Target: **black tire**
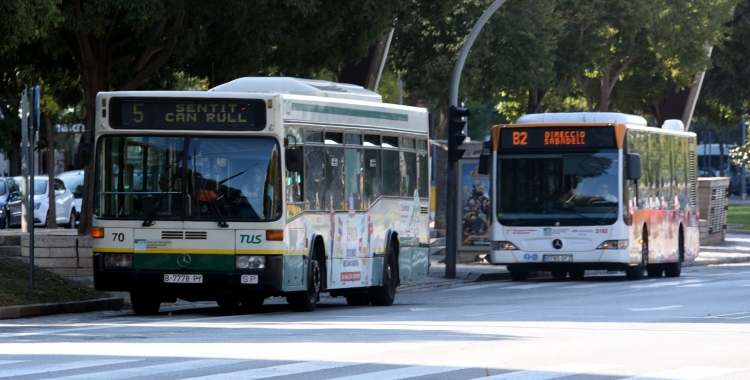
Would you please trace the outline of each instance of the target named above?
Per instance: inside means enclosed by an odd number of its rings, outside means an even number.
[[[510,274],[512,281],[527,281],[529,276],[529,272],[527,271],[520,271],[512,270],[511,269]]]
[[[69,229],[71,229],[75,228],[75,222],[76,224],[75,217],[76,213],[74,208],[72,208],[69,216],[69,220],[66,226],[65,227]]]
[[[665,276],[668,277],[679,277],[681,274],[682,263],[684,259],[684,236],[681,229],[679,233],[678,250],[678,261],[674,263],[665,264],[664,268]]]
[[[142,315],[153,315],[157,314],[161,303],[158,299],[154,297],[143,292],[130,292],[131,305],[135,314]]]
[[[348,305],[351,306],[365,306],[369,305],[371,301],[369,295],[370,294],[364,293],[362,294],[356,294],[345,296]]]
[[[290,305],[293,311],[308,312],[314,311],[320,295],[320,290],[322,286],[322,271],[319,262],[320,255],[316,252],[310,256],[310,259],[308,277],[308,290],[299,292],[292,292],[287,295],[287,301]]]
[[[370,301],[373,306],[391,306],[395,299],[396,290],[398,283],[398,274],[395,250],[393,246],[389,246],[388,250],[384,259],[382,284],[380,286],[372,287],[368,290]]]
[[[46,217],[45,222],[43,227],[46,228],[48,228],[50,224],[49,210],[46,215]],[[32,218],[33,220],[33,217]]]
[[[661,277],[663,272],[664,272],[664,268],[662,265],[656,264],[649,264],[647,268],[648,277],[653,278],[657,278]]]
[[[644,239],[642,246],[642,256],[641,261],[639,265],[633,268],[626,270],[626,275],[627,279],[632,280],[640,280],[644,277],[644,273],[648,265],[648,242]]]
[[[555,270],[551,271],[551,276],[556,279],[563,279],[567,276],[567,272],[564,270]]]
[[[581,279],[585,277],[585,270],[581,270],[583,269],[579,270],[571,270],[570,269],[569,274],[572,279]]]
[[[5,214],[5,229],[7,229],[11,228],[11,227],[10,220],[11,222],[10,214],[9,210],[6,210]]]

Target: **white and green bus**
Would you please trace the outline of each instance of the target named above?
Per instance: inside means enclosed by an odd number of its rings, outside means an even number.
[[[428,118],[426,109],[382,103],[380,95],[354,85],[293,78],[240,78],[204,92],[190,91],[107,92],[98,94],[95,136],[95,185],[92,228],[95,288],[104,291],[130,291],[133,310],[141,315],[157,313],[162,302],[173,302],[178,298],[189,301],[216,301],[221,306],[260,307],[268,296],[284,296],[294,310],[313,311],[322,292],[345,297],[349,305],[392,305],[398,285],[415,282],[428,274],[429,210]]]

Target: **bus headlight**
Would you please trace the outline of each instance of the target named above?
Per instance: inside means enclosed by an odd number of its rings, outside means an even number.
[[[236,269],[265,269],[265,256],[247,255],[237,255],[236,258]]]
[[[493,241],[492,240],[491,245],[492,250],[518,250],[518,248],[512,243],[508,241]]]
[[[628,247],[628,240],[607,240],[609,241],[605,241],[598,246],[597,249],[624,249]]]
[[[104,254],[103,259],[104,267],[108,269],[132,269],[132,254]]]

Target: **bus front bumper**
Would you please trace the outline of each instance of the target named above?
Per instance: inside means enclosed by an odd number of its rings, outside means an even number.
[[[227,271],[188,271],[150,270],[116,269],[105,269],[102,260],[102,254],[96,252],[93,257],[94,281],[95,289],[103,291],[144,291],[156,293],[173,295],[182,299],[210,300],[222,295],[273,295],[281,292],[282,287],[283,261],[281,255],[270,255],[266,257],[266,268],[258,271],[239,270]],[[165,274],[202,275],[202,283],[165,283]],[[242,283],[242,275],[257,275],[257,283]]]
[[[516,250],[491,251],[487,258],[492,264],[499,265],[507,265],[509,270],[530,271],[573,270],[579,269],[590,270],[599,270],[622,271],[629,269],[633,265],[637,265],[637,261],[632,265],[629,249],[615,250],[600,250],[580,252],[547,252],[533,253]],[[547,255],[555,255],[572,256],[572,261],[562,262],[557,262],[545,261]]]

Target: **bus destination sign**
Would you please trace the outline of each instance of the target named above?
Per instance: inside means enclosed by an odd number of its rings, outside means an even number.
[[[501,149],[549,149],[562,148],[567,149],[596,148],[611,148],[616,147],[616,143],[614,133],[614,128],[610,127],[535,127],[531,128],[506,128],[501,131]]]
[[[114,128],[129,129],[207,130],[232,130],[243,131],[264,129],[266,124],[265,101],[261,100],[227,99],[207,99],[185,98],[181,99],[147,98],[120,98],[116,97],[111,99],[110,104],[109,125]]]

